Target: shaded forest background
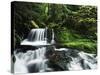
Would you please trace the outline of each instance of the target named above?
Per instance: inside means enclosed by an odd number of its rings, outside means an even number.
[[[14,21],[14,36],[15,48],[17,48],[20,44],[21,41],[26,38],[31,29],[36,28],[43,28],[48,27],[50,29],[54,29],[55,34],[55,38],[56,42],[60,44],[61,47],[68,47],[84,51],[90,53],[97,53],[97,7],[95,6],[90,6],[72,5],[58,4],[40,3],[22,2],[13,2],[13,7],[14,15],[13,13]]]

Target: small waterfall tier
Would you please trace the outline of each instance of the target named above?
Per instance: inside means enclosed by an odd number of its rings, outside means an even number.
[[[47,28],[43,29],[42,28],[38,29],[32,29],[29,34],[27,38],[21,42],[21,45],[28,45],[35,46],[39,46],[44,45],[42,46],[46,45],[50,45],[47,41]]]

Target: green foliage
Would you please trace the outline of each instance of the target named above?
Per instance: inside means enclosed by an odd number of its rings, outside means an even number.
[[[84,51],[88,53],[96,53],[96,48],[97,50],[96,45],[96,43],[94,42],[89,41],[89,39],[79,39],[79,40],[66,43],[62,44],[65,45],[68,47],[74,48],[79,50]]]
[[[89,52],[96,53],[96,42],[93,42],[97,40],[97,8],[94,6],[84,6],[74,5],[56,4],[41,3],[21,2],[14,2],[14,21],[15,29],[14,27],[15,33],[15,37],[16,43],[19,43],[19,41],[23,40],[27,35],[31,29],[36,28],[43,28],[47,27],[51,29],[54,29],[55,33],[55,39],[57,43],[63,43],[63,45],[65,45],[69,47],[81,49],[79,50],[86,50],[84,51]]]
[[[97,51],[96,52],[97,48],[97,41],[91,38],[92,39],[84,37],[78,34],[74,33],[67,29],[67,30],[62,31],[58,32],[57,31],[55,35],[57,35],[55,37],[57,42],[59,42],[62,47],[68,47],[76,49],[90,53],[96,53]],[[59,37],[59,38],[58,39],[58,37]]]
[[[77,34],[72,32],[71,30],[67,29],[63,30],[62,30],[58,32],[58,30],[54,32],[57,33],[55,35],[56,41],[61,43],[73,41],[77,39],[83,38],[81,36]],[[58,39],[58,37],[59,37],[59,38]]]

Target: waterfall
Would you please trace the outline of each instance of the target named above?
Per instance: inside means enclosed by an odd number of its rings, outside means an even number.
[[[54,36],[54,32],[52,28],[52,37],[51,44],[55,44]]]
[[[45,45],[49,45],[51,44],[47,43],[47,27],[46,29],[40,28],[42,29],[32,29],[27,38],[21,42],[21,45],[29,45],[34,46]]]
[[[86,69],[84,70],[89,69],[96,69],[97,67],[97,59],[95,58],[95,54],[92,54],[86,53],[82,51],[78,52],[80,51],[75,50],[71,50],[67,48],[62,48],[58,49],[54,49],[57,51],[65,51],[65,52],[67,56],[64,57],[69,57],[71,60],[66,66],[68,70],[83,70]],[[72,52],[74,55],[75,56],[72,56]]]
[[[46,41],[45,38],[46,38],[45,35],[45,29],[41,29],[43,28],[39,29],[32,29],[28,36],[27,40],[30,41]]]
[[[21,42],[21,45],[27,46],[27,45],[31,46],[35,46],[38,48],[36,49],[29,49],[25,52],[21,52],[20,50],[20,52],[14,51],[14,55],[16,60],[14,64],[14,72],[17,73],[26,73],[41,72],[52,71],[56,71],[53,68],[49,67],[47,63],[49,60],[48,58],[47,60],[46,54],[47,50],[47,46],[50,46],[55,44],[54,35],[55,37],[54,32],[52,28],[52,36],[51,36],[52,38],[50,43],[47,42],[48,38],[47,37],[48,32],[47,34],[47,28],[43,29],[45,28],[41,28],[39,29],[32,29],[28,35],[28,37],[24,40]],[[94,54],[91,54],[80,51],[77,50],[77,51],[73,49],[73,50],[68,49],[70,48],[61,48],[57,49],[56,47],[53,47],[55,52],[62,52],[66,54],[63,54],[67,61],[67,58],[69,58],[72,60],[70,61],[63,66],[68,68],[66,69],[69,70],[78,70],[91,69],[95,69],[97,64],[95,63],[97,62],[95,56],[94,58]],[[73,54],[77,56],[75,58],[73,55]],[[61,62],[63,62],[62,60]],[[40,46],[42,47],[39,47]]]
[[[46,64],[45,64],[48,59],[46,59],[45,55],[46,49],[44,46],[43,48],[39,48],[39,49],[32,51],[33,50],[29,50],[25,53],[21,53],[21,52],[17,54],[15,54],[16,59],[15,66],[15,73],[22,73],[35,72],[44,72],[46,70],[47,66]]]
[[[46,47],[41,47],[43,48],[39,48],[35,50],[29,50],[25,53],[19,52],[21,53],[16,53],[14,54],[16,59],[15,66],[14,67],[15,73],[21,73],[36,72],[43,72],[48,69],[50,68],[47,68],[47,64],[46,63],[48,59],[45,57],[46,49]],[[47,45],[48,45],[47,40],[47,29],[48,28],[44,29],[40,28],[42,29],[32,29],[29,34],[27,38],[21,42],[21,45],[26,45],[37,46],[44,45],[42,46]]]

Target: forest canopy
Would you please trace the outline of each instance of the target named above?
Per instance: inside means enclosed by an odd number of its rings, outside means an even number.
[[[95,6],[91,6],[77,5],[59,4],[41,3],[22,2],[14,2],[13,7],[14,7],[13,11],[14,11],[13,17],[14,15],[14,29],[15,35],[14,33],[15,43],[15,47],[17,48],[21,41],[26,38],[31,29],[36,28],[43,28],[48,27],[50,29],[54,29],[55,35],[55,39],[57,43],[60,43],[61,47],[68,47],[77,49],[82,50],[86,52],[92,53],[96,53],[97,51],[97,7]]]

